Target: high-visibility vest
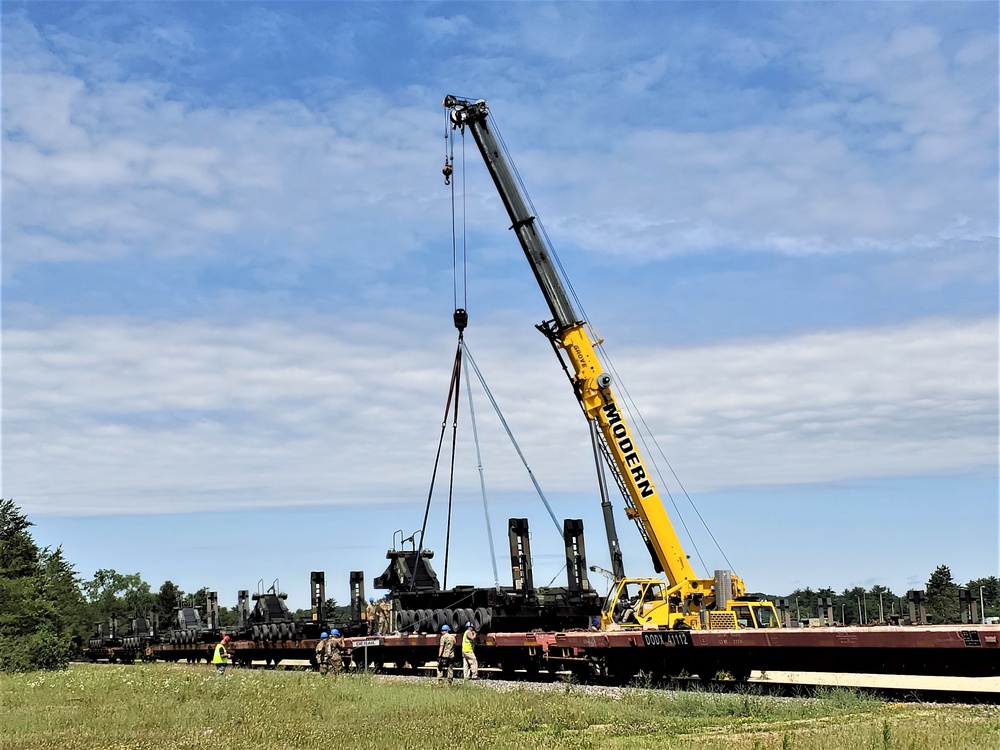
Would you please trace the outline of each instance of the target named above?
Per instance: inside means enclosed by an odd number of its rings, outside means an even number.
[[[463,640],[462,649],[463,653],[469,653],[474,652],[475,635],[470,636],[470,632],[467,630],[463,636]]]
[[[223,643],[219,643],[216,647],[213,659],[213,664],[223,664],[228,663],[228,653]]]

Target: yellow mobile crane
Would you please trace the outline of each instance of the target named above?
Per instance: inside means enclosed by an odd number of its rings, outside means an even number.
[[[780,626],[773,603],[746,595],[744,582],[728,570],[717,570],[713,578],[700,578],[691,567],[644,460],[612,390],[612,377],[604,370],[587,330],[590,326],[578,315],[553,263],[553,255],[528,208],[517,179],[495,133],[486,101],[446,96],[444,103],[454,129],[471,132],[511,219],[513,228],[554,318],[537,326],[549,339],[568,374],[591,429],[596,455],[601,452],[626,501],[626,516],[634,520],[648,548],[656,571],[666,574],[667,581],[656,578],[628,578],[624,573],[605,486],[601,481],[614,581],[602,609],[602,627],[609,629],[624,627],[663,627],[680,629],[767,628]],[[448,178],[453,170],[448,160],[443,171]]]

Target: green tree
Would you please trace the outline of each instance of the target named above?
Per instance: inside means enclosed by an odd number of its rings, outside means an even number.
[[[84,597],[80,585],[80,579],[75,569],[65,558],[62,548],[58,547],[54,551],[48,548],[41,550],[39,557],[44,583],[43,596],[55,605],[58,630],[71,633],[75,651],[80,648],[91,632],[91,625]]]
[[[32,524],[11,499],[0,499],[0,612],[0,670],[11,672],[66,667],[73,650],[73,636],[72,615],[60,609],[67,605],[71,614],[74,599],[71,591],[76,575],[63,557],[60,549],[55,552],[39,549],[28,531]]]
[[[143,581],[139,573],[129,574],[122,574],[112,569],[99,569],[92,580],[83,583],[83,588],[88,598],[91,623],[106,621],[116,618],[120,628],[127,627],[131,618],[137,615],[144,615],[154,608],[155,598],[151,591],[149,584]]]
[[[239,618],[238,615],[238,606],[228,607],[220,606],[219,611],[219,621],[220,627],[225,628],[234,627],[238,625]]]
[[[970,580],[966,586],[977,602],[982,598],[983,610],[979,617],[995,617],[1000,616],[1000,579],[996,575]]]
[[[170,580],[166,580],[161,586],[156,596],[153,609],[160,615],[161,622],[166,622],[179,602],[184,598],[184,592]]]
[[[949,567],[945,565],[939,565],[931,575],[926,585],[927,609],[929,623],[937,624],[957,623],[961,621],[958,599],[958,587],[953,580]]]

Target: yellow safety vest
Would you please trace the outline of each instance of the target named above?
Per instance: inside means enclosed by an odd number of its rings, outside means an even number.
[[[475,636],[470,637],[469,631],[465,631],[467,632],[463,635],[463,640],[462,649],[463,653],[469,653],[474,652]]]
[[[223,643],[219,643],[216,647],[213,659],[213,664],[223,664],[228,663],[228,653]]]

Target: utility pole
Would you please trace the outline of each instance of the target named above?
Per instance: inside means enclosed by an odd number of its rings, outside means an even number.
[[[984,593],[984,586],[980,586],[980,598],[981,620],[982,624],[986,623],[985,609],[983,591]]]
[[[883,592],[879,591],[879,622],[881,623],[885,621],[884,614],[882,593]]]

